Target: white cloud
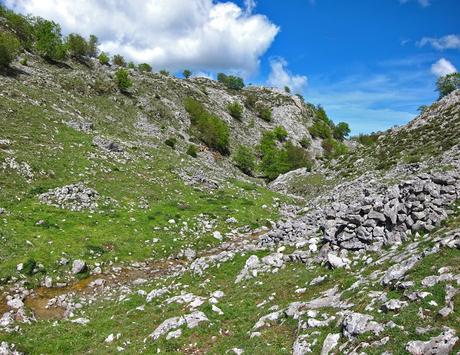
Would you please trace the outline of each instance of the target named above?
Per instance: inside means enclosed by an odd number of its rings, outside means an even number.
[[[155,69],[167,68],[174,71],[185,68],[215,70],[233,70],[248,74],[257,69],[260,58],[270,46],[279,30],[268,18],[262,15],[252,14],[255,4],[254,0],[246,0],[246,10],[231,2],[219,3],[212,0],[133,0],[128,2],[121,0],[6,0],[6,5],[24,13],[29,13],[53,20],[61,24],[64,33],[77,32],[87,36],[92,33],[99,37],[102,49],[113,54],[119,53],[133,61],[151,63]]]
[[[425,46],[426,45],[430,45],[434,48],[439,50],[452,49],[460,49],[460,35],[456,35],[452,34],[451,35],[447,35],[439,38],[425,37],[422,38],[417,44],[421,47]]]
[[[304,89],[308,82],[307,76],[296,75],[292,75],[286,68],[288,63],[282,58],[274,58],[270,60],[270,64],[271,70],[267,82],[267,84],[274,87],[283,88],[287,85],[293,93],[300,93]]]
[[[424,7],[428,7],[430,4],[430,0],[414,0],[417,1],[420,5],[420,6]],[[400,0],[401,5],[402,4],[405,4],[412,1],[413,0]]]
[[[453,64],[444,58],[440,58],[436,63],[432,64],[431,68],[431,72],[436,75],[439,76],[444,76],[453,73],[457,72],[457,70]]]

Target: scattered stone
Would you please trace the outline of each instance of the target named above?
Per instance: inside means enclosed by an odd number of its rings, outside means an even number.
[[[334,334],[331,333],[327,335],[323,343],[323,346],[321,351],[321,355],[329,355],[329,354],[337,345],[340,338],[340,333]]]
[[[348,338],[352,338],[359,335],[364,333],[370,331],[377,335],[384,330],[384,326],[374,321],[373,320],[373,316],[365,314],[350,312],[344,318],[342,322],[342,329],[343,335]]]
[[[456,331],[450,328],[445,327],[443,331],[439,336],[431,338],[429,341],[411,341],[407,344],[406,349],[410,354],[417,355],[428,355],[433,354],[442,355],[446,355],[450,354],[452,350],[459,338],[456,335]]]
[[[78,260],[74,260],[72,264],[72,269],[71,271],[73,275],[85,272],[87,269],[86,263],[84,261],[77,259]]]

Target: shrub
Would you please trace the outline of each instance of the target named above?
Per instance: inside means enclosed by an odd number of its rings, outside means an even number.
[[[98,50],[97,45],[98,47],[98,38],[94,35],[90,35],[87,45],[87,55],[94,58],[97,57]]]
[[[254,152],[253,152],[251,148],[248,147],[243,145],[239,145],[236,151],[234,158],[237,167],[244,173],[248,175],[252,175],[256,165]]]
[[[237,102],[232,102],[234,103],[229,103],[226,108],[227,108],[227,110],[232,117],[238,120],[241,120],[243,112],[243,107]]]
[[[135,64],[131,61],[127,64],[127,68],[131,69],[135,69]]]
[[[324,150],[324,154],[327,159],[333,159],[345,154],[349,151],[346,145],[332,138],[329,138],[324,140],[323,139],[322,146]]]
[[[67,50],[69,55],[74,58],[80,59],[88,53],[88,45],[84,38],[78,34],[72,33],[68,35],[66,42]]]
[[[126,67],[126,62],[123,56],[116,54],[118,55],[114,55],[112,59],[113,64],[122,67]]]
[[[97,76],[92,87],[96,94],[101,95],[107,94],[113,92],[115,88],[115,87],[112,81],[111,81],[107,78],[101,75],[100,75],[98,76]]]
[[[272,110],[268,107],[262,105],[258,107],[258,116],[262,119],[267,122],[270,122],[272,119]]]
[[[228,76],[223,73],[218,73],[217,78],[218,81],[225,85],[228,89],[235,90],[240,90],[244,88],[244,82],[242,78],[240,77],[235,76],[231,75]]]
[[[436,89],[439,93],[439,99],[440,99],[449,94],[453,91],[457,89],[460,89],[460,73],[456,72],[456,73],[449,74],[441,77],[437,80],[436,85]]]
[[[175,146],[177,142],[176,138],[172,137],[171,137],[167,139],[166,138],[165,143],[166,145],[174,149],[175,149]]]
[[[196,146],[192,144],[190,144],[187,149],[186,154],[187,154],[195,158],[198,156],[198,150]]]
[[[0,32],[0,67],[7,67],[13,60],[16,56],[18,52],[20,45],[19,41],[14,35],[4,32]]]
[[[100,64],[104,65],[108,65],[110,60],[109,56],[104,52],[103,53],[102,51],[98,57]]]
[[[342,141],[343,141],[345,137],[349,135],[350,131],[349,125],[348,124],[344,122],[339,122],[334,128],[334,133],[333,131],[334,138],[339,140]]]
[[[0,11],[0,16],[4,17],[9,27],[13,30],[15,35],[20,42],[22,47],[31,51],[34,38],[34,31],[33,26],[27,17],[17,14],[13,11],[2,7],[2,11]]]
[[[325,139],[332,138],[332,134],[330,126],[324,121],[322,120],[316,119],[314,123],[309,129],[310,134],[315,138],[320,138]]]
[[[36,37],[35,44],[35,48],[38,54],[46,59],[51,60],[59,60],[64,59],[65,55],[65,47],[62,42],[61,29],[59,25],[51,21],[45,20],[41,18],[37,19],[34,27],[35,37]]]
[[[128,71],[122,68],[120,68],[116,73],[116,80],[118,88],[122,91],[124,91],[126,90],[132,86],[132,82],[129,78],[129,76]]]
[[[229,129],[226,123],[216,116],[207,112],[203,105],[192,98],[187,98],[185,101],[185,109],[190,115],[192,124],[198,133],[198,137],[209,147],[218,151],[223,154],[229,154]]]
[[[376,133],[373,133],[369,134],[359,134],[358,136],[353,138],[354,139],[363,145],[368,146],[370,146],[376,143],[378,139],[379,135]]]
[[[37,265],[37,263],[34,258],[29,258],[23,263],[23,267],[21,271],[21,273],[26,274],[24,275],[32,276]]]
[[[152,67],[147,63],[142,63],[138,65],[138,68],[140,72],[152,72]]]
[[[183,71],[183,75],[185,79],[186,78],[187,79],[191,77],[192,73],[190,70],[186,69]]]
[[[422,106],[419,106],[417,110],[418,110],[420,114],[422,114],[429,109],[429,106],[425,105],[420,105]]]
[[[284,86],[284,91],[289,94],[291,93],[291,91],[289,87],[288,86]]]
[[[256,95],[252,93],[248,93],[246,96],[245,103],[244,102],[245,106],[249,109],[253,109],[256,107],[257,99]]]
[[[293,170],[301,168],[306,168],[311,169],[313,163],[309,154],[305,150],[301,148],[296,146],[289,141],[285,143],[285,152],[286,158],[285,170],[283,173]]]
[[[309,137],[305,136],[299,141],[299,142],[301,146],[305,149],[308,149],[311,145],[311,139]]]
[[[159,71],[160,74],[165,76],[169,76],[170,75],[169,71],[168,71],[164,69],[163,69]]]
[[[282,126],[278,126],[274,128],[273,132],[278,140],[278,141],[282,142],[285,141],[288,135],[288,133],[286,129]]]
[[[297,93],[296,95],[301,101],[303,104],[305,102],[304,98],[301,94]]]
[[[27,66],[28,65],[28,61],[27,57],[23,57],[20,61],[20,64],[24,66]]]

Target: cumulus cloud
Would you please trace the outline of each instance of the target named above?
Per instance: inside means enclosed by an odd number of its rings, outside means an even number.
[[[291,74],[287,69],[287,62],[282,58],[277,58],[271,58],[270,63],[271,70],[267,82],[267,84],[274,87],[283,88],[287,86],[295,93],[300,93],[304,89],[308,82],[307,76],[295,75]]]
[[[430,0],[414,0],[416,1],[423,7],[428,7],[430,4]],[[412,1],[413,0],[400,0],[401,5],[402,4],[405,4]]]
[[[260,58],[270,46],[279,30],[266,16],[252,13],[255,6],[255,0],[246,0],[244,9],[232,2],[221,3],[210,0],[135,0],[127,2],[119,0],[5,0],[7,6],[23,13],[41,16],[55,21],[61,24],[64,33],[77,32],[84,35],[95,34],[100,40],[101,44],[100,48],[113,54],[119,53],[133,61],[151,63],[155,69],[165,68],[173,71],[185,68],[215,70],[234,70],[242,73],[250,73],[257,69]]]
[[[431,68],[431,72],[436,75],[439,76],[444,76],[453,73],[457,72],[457,70],[453,64],[444,58],[440,58],[436,63],[432,64]]]
[[[452,34],[451,35],[447,35],[439,38],[425,37],[422,38],[417,44],[421,47],[425,46],[426,45],[430,45],[434,48],[438,50],[453,49],[460,49],[460,35],[456,35]]]

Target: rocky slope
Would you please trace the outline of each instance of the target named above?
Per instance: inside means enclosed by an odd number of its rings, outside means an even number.
[[[262,180],[246,177],[235,168],[230,159],[203,148],[196,160],[185,153],[190,140],[190,119],[183,106],[184,97],[194,96],[231,126],[231,149],[241,142],[254,147],[264,130],[283,124],[294,143],[307,136],[315,112],[296,97],[269,89],[249,87],[239,92],[228,91],[218,83],[205,79],[182,80],[162,75],[131,72],[135,88],[126,96],[110,87],[114,71],[93,62],[92,70],[74,62],[61,67],[45,63],[32,55],[27,68],[16,64],[15,76],[2,77],[0,89],[1,124],[0,149],[0,237],[1,243],[0,354],[105,353],[182,353],[405,354],[454,354],[460,351],[460,134],[460,95],[458,91],[440,101],[408,125],[383,133],[373,145],[358,148],[340,160],[317,165],[311,173],[300,169],[279,178],[267,188]],[[243,105],[249,94],[273,110],[273,122],[265,122],[248,106],[239,122],[224,109],[227,103],[237,101]],[[162,143],[172,136],[179,138],[176,151]],[[313,140],[312,154],[321,154],[321,140]]]

